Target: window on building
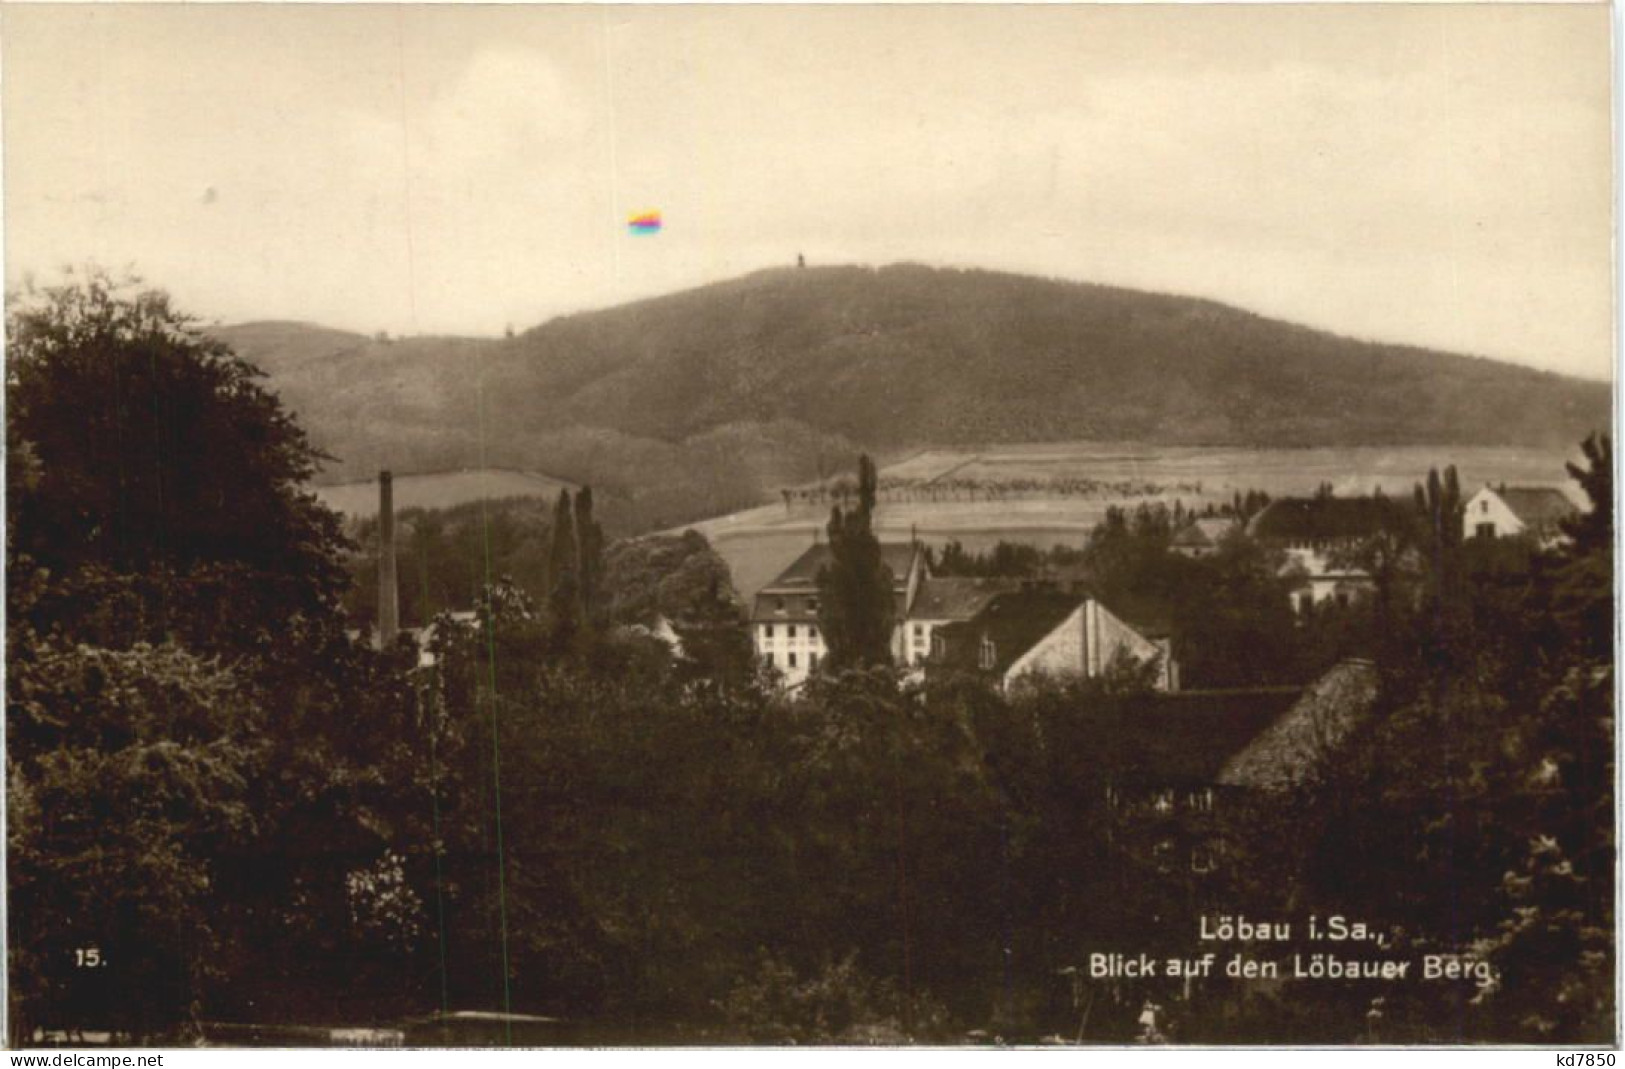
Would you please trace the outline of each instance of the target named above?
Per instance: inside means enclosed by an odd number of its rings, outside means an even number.
[[[816,625],[808,625],[807,631],[807,635],[810,640],[816,640],[818,637],[818,629]]]
[[[811,670],[815,670],[818,668],[819,660],[819,654],[816,652],[810,652],[808,658],[808,665]]]
[[[913,634],[916,640],[922,640],[925,636],[925,629],[923,623],[915,623],[913,626]]]
[[[794,651],[788,652],[787,659],[788,667],[793,668],[797,668],[797,655]]]
[[[942,637],[934,634],[931,641],[931,650],[932,656],[940,658],[945,653],[945,643]]]
[[[775,633],[773,624],[767,624],[763,626],[763,638],[772,639]]]
[[[785,598],[775,598],[775,612],[782,614],[786,612],[786,603]]]
[[[795,639],[797,635],[797,630],[796,625],[792,624],[787,625],[787,637],[791,639]]]
[[[979,666],[985,670],[991,670],[996,662],[996,647],[991,639],[985,636],[981,640],[979,652]]]
[[[1489,510],[1489,504],[1487,500],[1483,500],[1485,501],[1481,501],[1481,513],[1487,514]]]
[[[775,659],[772,651],[767,651],[765,654],[765,660],[767,665],[771,667],[775,665]]]
[[[1495,537],[1495,527],[1493,523],[1480,523],[1476,525],[1476,533],[1478,537],[1487,539]]]
[[[810,598],[808,601],[808,611],[815,614],[817,613],[819,604],[817,598]]]

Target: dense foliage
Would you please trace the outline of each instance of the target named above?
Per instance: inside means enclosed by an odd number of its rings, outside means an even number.
[[[409,706],[399,676],[346,642],[337,600],[344,574],[338,524],[300,486],[321,460],[247,366],[190,327],[162,295],[94,274],[59,287],[16,295],[8,313],[7,749],[10,989],[14,1034],[74,1024],[70,1011],[138,1036],[186,1030],[205,1008],[297,1002],[299,978],[335,974],[360,940],[336,887],[348,871],[385,851],[412,789],[411,770],[396,764],[410,744]],[[288,931],[322,932],[321,940],[289,948]]]

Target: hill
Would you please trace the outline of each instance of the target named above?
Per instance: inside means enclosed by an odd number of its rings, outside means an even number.
[[[251,324],[218,332],[262,366],[323,447],[342,459],[333,476],[364,476],[381,465],[403,471],[499,464],[604,485],[651,508],[644,520],[674,522],[723,510],[810,476],[858,446],[889,455],[926,445],[1082,440],[1259,447],[1461,444],[1565,447],[1610,421],[1610,387],[1474,357],[1343,338],[1205,300],[983,271],[900,266],[770,270],[672,295],[560,318],[509,339],[417,338],[388,342],[287,324]]]
[[[795,418],[876,447],[955,443],[1130,439],[1161,444],[1284,446],[1430,443],[1565,444],[1608,419],[1608,387],[1481,359],[1347,339],[1202,300],[1004,274],[901,266],[775,270],[654,300],[553,321],[507,344],[491,371],[502,395],[542,392],[524,418],[563,419],[675,439],[732,421]]]

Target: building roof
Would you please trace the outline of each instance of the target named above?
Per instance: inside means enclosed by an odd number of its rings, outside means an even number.
[[[831,559],[828,544],[820,543],[810,547],[773,580],[758,591],[754,603],[752,621],[771,623],[815,623],[818,616],[815,606],[818,573]],[[892,571],[896,619],[901,621],[907,613],[907,581],[916,557],[922,553],[917,543],[881,543],[882,560]]]
[[[1272,502],[1254,516],[1248,527],[1248,534],[1257,539],[1283,541],[1332,541],[1363,538],[1383,530],[1395,530],[1404,523],[1404,512],[1396,502],[1383,497],[1360,497],[1342,498],[1327,496],[1308,498],[1283,498]]]
[[[1555,526],[1559,521],[1577,514],[1580,510],[1561,490],[1549,487],[1503,487],[1492,490],[1526,526],[1541,527]]]
[[[1311,778],[1333,748],[1340,746],[1370,715],[1377,697],[1378,672],[1372,662],[1353,659],[1341,662],[1304,690],[1293,706],[1241,751],[1226,762],[1218,778],[1220,785],[1280,790]]]
[[[934,662],[946,666],[981,669],[980,658],[981,641],[985,636],[994,643],[995,660],[991,670],[1000,675],[1059,625],[1084,602],[1082,597],[1049,588],[1030,588],[998,594],[969,620],[945,625],[935,632],[942,637],[944,646],[941,658]]]
[[[1271,687],[1228,690],[1197,690],[1151,695],[1130,704],[1103,737],[1101,760],[1119,786],[1145,788],[1208,786],[1222,782],[1222,773],[1231,759],[1244,752],[1275,723],[1302,694],[1298,687]]]
[[[914,619],[961,621],[969,619],[1000,594],[1020,589],[1020,580],[1000,577],[956,577],[929,577],[921,583],[910,617]]]
[[[1175,547],[1214,547],[1237,526],[1237,521],[1230,517],[1203,517],[1192,521],[1175,534],[1171,544]]]
[[[829,544],[820,542],[809,547],[775,578],[761,589],[765,591],[789,590],[815,588],[818,573],[831,559]],[[905,584],[915,557],[921,550],[916,542],[881,543],[882,560],[892,569],[895,585]]]

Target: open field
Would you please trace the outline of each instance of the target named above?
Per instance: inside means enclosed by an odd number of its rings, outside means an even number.
[[[575,489],[574,485],[544,474],[506,469],[487,468],[423,474],[400,474],[394,478],[394,500],[397,511],[412,508],[446,508],[472,501],[526,496],[555,498],[562,489]],[[378,484],[375,479],[312,488],[323,504],[348,517],[366,517],[376,515],[378,507]]]
[[[875,519],[883,540],[902,540],[914,533],[934,544],[957,538],[969,548],[987,548],[1002,539],[1046,546],[1080,542],[1110,506],[1181,500],[1189,507],[1229,501],[1237,491],[1262,490],[1276,497],[1310,493],[1329,482],[1340,497],[1368,493],[1379,487],[1391,496],[1408,495],[1430,468],[1455,464],[1467,493],[1486,483],[1560,486],[1577,495],[1563,468],[1564,455],[1525,448],[1423,446],[1297,449],[1163,448],[1124,443],[1050,443],[977,450],[927,450],[881,469],[882,500]],[[807,546],[828,517],[829,501],[798,501],[759,507],[691,525],[712,540],[733,571],[735,585],[747,600]],[[1132,494],[1116,492],[1125,485],[1136,488]]]

